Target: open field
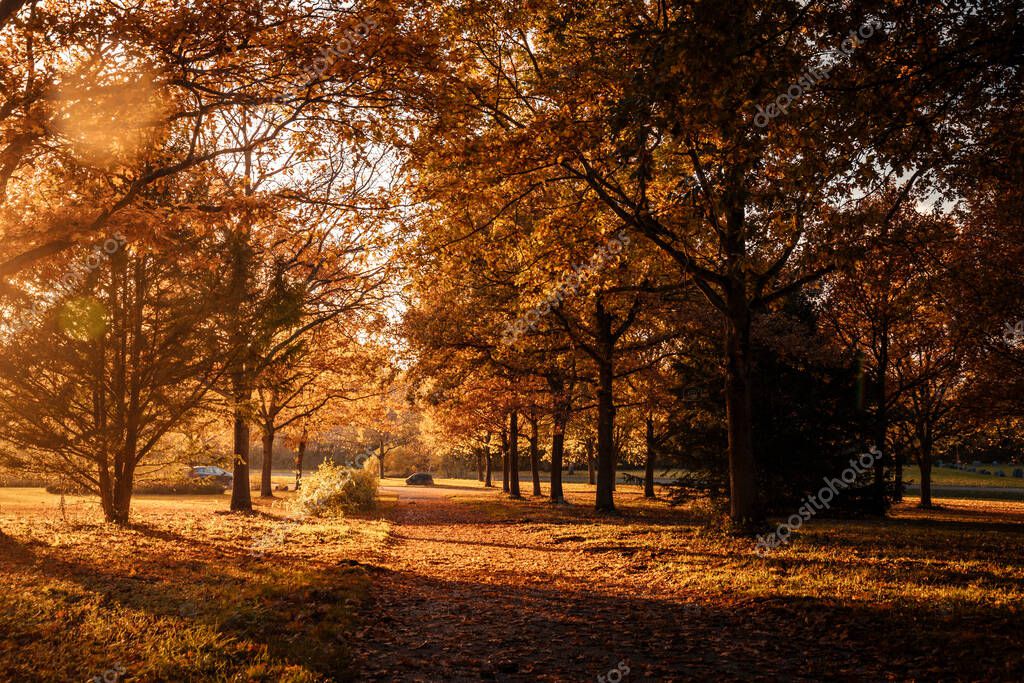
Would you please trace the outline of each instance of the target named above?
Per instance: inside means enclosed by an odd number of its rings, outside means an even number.
[[[1024,478],[1012,478],[1012,472],[1016,469],[1023,469],[1023,465],[1006,465],[996,466],[986,465],[978,469],[987,469],[992,472],[1001,471],[1005,474],[1001,477],[992,474],[988,475],[968,472],[948,467],[934,467],[932,471],[933,486],[957,487],[959,486],[1003,488],[1019,488],[1024,489]],[[917,466],[904,468],[904,479],[915,484],[920,484],[920,472]]]
[[[226,515],[227,497],[141,497],[127,531],[99,524],[94,502],[69,496],[62,516],[59,497],[29,489],[0,489],[1,569],[8,583],[0,608],[0,680],[82,680],[121,665],[127,680],[436,680],[589,681],[624,662],[635,681],[798,678],[1014,680],[1024,663],[1019,623],[1024,614],[1024,503],[947,500],[940,511],[919,512],[910,500],[885,521],[811,520],[790,544],[759,558],[751,541],[711,531],[715,513],[702,503],[678,508],[640,499],[631,487],[619,487],[620,516],[593,513],[591,487],[581,483],[566,487],[573,505],[555,508],[531,496],[514,503],[470,480],[440,480],[434,489],[405,487],[397,480],[384,480],[379,514],[344,521],[288,523],[284,498],[250,516]]]
[[[369,573],[351,558],[372,556],[386,539],[389,524],[379,519],[290,524],[281,506],[261,507],[255,516],[227,515],[227,496],[138,497],[130,530],[103,524],[94,500],[69,496],[62,516],[59,497],[34,489],[0,489],[0,571],[7,585],[0,597],[0,680],[53,681],[85,680],[122,666],[131,681],[208,680],[307,681],[351,676],[350,640],[355,610],[369,587]]]

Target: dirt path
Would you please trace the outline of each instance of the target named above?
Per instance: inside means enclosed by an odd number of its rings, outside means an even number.
[[[772,632],[744,625],[742,611],[720,604],[713,611],[692,596],[643,570],[657,561],[643,548],[645,528],[610,519],[608,525],[624,534],[617,542],[594,545],[592,530],[550,514],[543,503],[504,505],[422,498],[402,501],[389,513],[396,525],[393,541],[374,576],[374,599],[364,615],[365,630],[358,634],[357,658],[362,660],[361,681],[675,681],[713,678],[777,679],[786,663],[774,660],[763,674],[751,669],[750,652],[760,645],[767,650]],[[730,639],[741,634],[743,646]]]
[[[595,680],[627,659],[635,663],[635,650],[652,646],[637,639],[639,622],[666,623],[674,617],[664,609],[641,610],[623,595],[628,586],[594,581],[601,563],[569,548],[579,538],[566,529],[563,541],[537,538],[540,529],[500,520],[490,520],[473,504],[422,498],[402,501],[391,514],[397,525],[394,542],[382,563],[386,569],[375,577],[375,600],[362,641],[365,680],[441,681],[470,680]],[[632,665],[629,680],[638,680]]]

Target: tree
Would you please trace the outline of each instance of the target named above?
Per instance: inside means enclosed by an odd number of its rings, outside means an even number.
[[[725,380],[731,517],[742,525],[761,517],[752,428],[750,339],[753,318],[843,263],[851,226],[841,219],[846,201],[928,165],[929,133],[909,134],[916,126],[943,136],[950,116],[988,107],[985,88],[1004,87],[1005,68],[1015,59],[1010,52],[978,37],[982,23],[959,21],[955,12],[936,6],[923,15],[902,3],[876,3],[864,8],[831,4],[680,2],[647,6],[617,2],[572,10],[544,2],[508,7],[476,2],[435,19],[437,39],[424,49],[430,56],[415,74],[426,82],[404,85],[403,108],[415,108],[418,134],[412,151],[417,167],[488,180],[492,192],[505,198],[494,215],[475,224],[486,226],[552,186],[583,187],[615,219],[675,261],[680,282],[691,282],[724,318]],[[996,3],[989,16],[1008,39],[1014,30],[1008,3]],[[934,60],[935,47],[916,37],[933,36],[949,59]],[[950,78],[963,85],[968,97],[953,97]],[[904,185],[913,189],[922,176],[912,176]]]
[[[265,369],[256,385],[257,405],[257,420],[262,433],[262,459],[260,496],[273,497],[272,476],[274,443],[277,433],[297,424],[303,425],[303,434],[310,419],[332,402],[345,397],[345,392],[337,388],[341,378],[333,372],[334,368],[352,361],[339,352],[343,339],[336,331],[321,328],[314,331],[301,343],[294,346]],[[297,445],[304,450],[306,439],[300,436]],[[298,456],[301,463],[303,453]]]
[[[106,235],[116,218],[145,204],[146,193],[173,178],[257,149],[278,138],[315,103],[322,109],[330,99],[323,94],[339,82],[352,85],[354,70],[348,59],[327,72],[314,70],[315,79],[299,69],[316,58],[316,46],[335,45],[347,26],[338,24],[338,12],[308,11],[290,2],[246,0],[228,5],[79,3],[75,2],[8,2],[0,4],[0,30],[6,35],[0,53],[3,83],[0,118],[0,229],[5,238],[0,257],[0,279],[8,280],[38,261]],[[238,110],[258,103],[275,104],[278,119],[241,145],[222,133],[222,127]],[[82,200],[50,206],[49,187]],[[350,21],[358,16],[357,8],[343,14]],[[17,197],[17,205],[7,206],[8,197]],[[357,126],[356,116],[345,119]]]
[[[196,287],[197,278],[187,277],[201,266],[186,233],[181,233],[182,242],[178,250],[158,251],[120,243],[107,264],[90,271],[84,281],[72,288],[67,299],[58,299],[48,304],[41,322],[8,339],[0,354],[0,370],[6,379],[0,387],[0,429],[5,440],[21,451],[12,458],[28,471],[58,471],[72,483],[99,496],[105,520],[121,524],[128,523],[134,477],[138,466],[153,455],[163,439],[195,412],[222,370],[206,352],[211,340],[209,293]],[[76,264],[70,260],[52,257],[40,279],[44,280]],[[78,259],[88,259],[85,253],[66,252]]]

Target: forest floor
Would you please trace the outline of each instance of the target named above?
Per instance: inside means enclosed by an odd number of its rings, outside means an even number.
[[[588,681],[779,680],[1021,680],[1024,665],[1024,504],[1008,502],[944,501],[943,509],[923,512],[905,503],[886,522],[819,520],[806,525],[790,544],[759,558],[751,542],[708,531],[706,508],[681,509],[642,500],[630,486],[616,493],[621,515],[603,516],[591,511],[592,494],[582,485],[571,485],[571,506],[553,508],[541,498],[510,502],[495,492],[468,492],[472,484],[444,497],[398,499],[387,504],[393,537],[381,556],[356,642],[362,680],[395,681]]]
[[[541,498],[512,501],[474,482],[441,480],[431,491],[385,482],[378,512],[344,520],[296,520],[282,498],[260,502],[256,515],[227,515],[227,497],[138,497],[127,530],[101,524],[94,500],[58,497],[36,489],[0,489],[0,681],[88,681],[97,676],[123,681],[476,681],[888,680],[1021,680],[1024,663],[1024,503],[946,500],[943,509],[925,512],[901,505],[887,521],[812,520],[789,543],[761,558],[750,541],[713,532],[716,513],[703,503],[677,508],[639,498],[636,487],[621,486],[616,495],[621,514],[610,516],[592,512],[592,487],[575,483],[568,486],[569,506],[552,507]]]

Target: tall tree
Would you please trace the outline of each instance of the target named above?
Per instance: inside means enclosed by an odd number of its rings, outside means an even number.
[[[57,472],[80,488],[98,494],[105,519],[120,524],[128,523],[135,475],[139,466],[153,456],[162,441],[197,409],[223,369],[207,352],[215,331],[210,326],[209,291],[197,287],[202,278],[190,277],[203,267],[186,232],[180,232],[181,246],[166,251],[122,243],[64,297],[47,302],[42,320],[9,337],[0,354],[0,370],[6,379],[0,386],[0,434],[18,450],[11,458],[26,471]],[[44,281],[78,264],[60,256],[48,259],[40,276]],[[90,254],[75,250],[64,254],[88,262]]]
[[[1003,82],[1013,51],[975,38],[992,27],[937,6],[922,14],[903,3],[877,2],[869,6],[780,2],[673,2],[650,5],[616,2],[569,10],[552,2],[500,6],[477,2],[426,19],[437,38],[426,49],[431,58],[415,72],[421,81],[404,85],[403,106],[418,111],[417,126],[430,132],[416,137],[414,156],[467,178],[483,177],[504,200],[491,221],[511,212],[519,202],[560,183],[584,187],[616,219],[675,261],[680,279],[694,284],[723,318],[731,517],[742,524],[761,517],[752,435],[750,335],[754,316],[830,271],[843,259],[850,226],[841,217],[844,203],[873,188],[880,175],[900,179],[921,166],[931,131],[944,135],[949,113],[989,106],[984,89]],[[1015,31],[1011,3],[995,3],[985,12],[1007,39]],[[921,35],[930,36],[947,57],[935,61],[936,46],[920,44]],[[951,79],[964,86],[967,97],[952,96]]]

